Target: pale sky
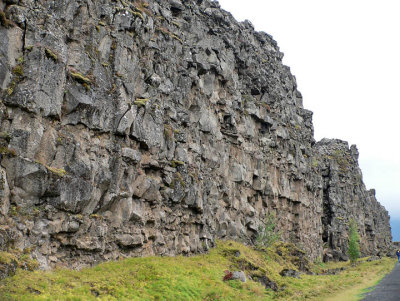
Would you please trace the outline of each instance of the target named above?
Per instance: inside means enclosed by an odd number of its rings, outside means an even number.
[[[304,107],[314,112],[313,120],[316,139],[329,138],[338,138],[357,145],[360,153],[360,165],[363,172],[363,179],[368,189],[376,188],[378,201],[385,206],[392,218],[400,218],[400,127],[399,123],[400,109],[400,0],[337,0],[333,1],[321,0],[220,0],[221,7],[232,13],[237,20],[242,21],[248,18],[258,31],[264,31],[272,35],[285,55],[283,61],[297,78],[298,88],[304,98]]]

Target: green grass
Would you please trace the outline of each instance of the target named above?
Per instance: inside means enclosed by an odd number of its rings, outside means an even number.
[[[345,266],[346,270],[337,275],[301,275],[300,279],[285,277],[280,277],[279,272],[285,268],[296,269],[297,259],[293,254],[293,246],[287,244],[279,243],[268,249],[256,250],[235,242],[218,242],[217,247],[208,254],[189,257],[158,257],[134,258],[105,263],[79,271],[60,269],[51,272],[37,271],[32,272],[19,270],[16,275],[0,282],[0,300],[191,300],[311,300],[323,300],[362,283],[365,276],[371,272],[380,277],[391,270],[395,261],[386,258],[375,262],[361,262],[354,268],[349,263],[317,264],[311,267],[314,272],[319,272],[329,268]],[[241,270],[250,276],[265,275],[278,284],[278,292],[267,290],[259,283],[248,280],[245,284],[238,281],[222,281],[224,270]],[[238,250],[242,254],[238,257],[233,256]]]
[[[375,287],[382,279],[393,267],[395,263],[392,259],[388,258],[384,258],[384,259],[370,263],[362,263],[355,267],[353,271],[354,275],[359,275],[359,277],[352,279],[351,284],[344,284],[341,292],[338,292],[330,296],[323,299],[325,301],[358,301],[363,299],[366,293],[372,291]]]

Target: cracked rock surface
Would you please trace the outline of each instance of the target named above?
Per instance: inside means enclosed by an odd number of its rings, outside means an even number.
[[[270,35],[255,31],[249,22],[238,23],[215,2],[204,0],[95,1],[69,0],[22,0],[18,1],[0,1],[0,8],[4,15],[0,24],[0,154],[0,249],[12,248],[29,249],[43,268],[62,266],[78,268],[98,262],[132,256],[190,254],[204,252],[214,245],[216,239],[235,239],[253,244],[267,214],[276,213],[283,240],[292,242],[304,249],[310,258],[346,259],[348,220],[353,217],[359,224],[362,254],[368,255],[386,254],[390,248],[391,238],[388,213],[375,199],[374,191],[366,191],[357,161],[357,148],[339,140],[323,140],[317,144],[313,137],[312,112],[303,108],[301,95],[290,69],[282,64],[283,55]]]

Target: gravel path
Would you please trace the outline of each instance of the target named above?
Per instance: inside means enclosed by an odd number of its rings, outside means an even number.
[[[400,263],[397,263],[391,273],[385,276],[381,282],[376,286],[374,290],[370,292],[365,294],[365,298],[361,301],[400,301]]]

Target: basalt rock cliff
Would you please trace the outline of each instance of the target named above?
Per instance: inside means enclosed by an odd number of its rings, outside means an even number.
[[[313,137],[312,112],[303,108],[302,98],[290,69],[282,64],[283,55],[272,37],[262,32],[256,32],[249,22],[239,23],[215,2],[204,0],[149,0],[145,1],[77,0],[0,0],[0,84],[1,92],[0,125],[0,246],[1,250],[22,249],[38,260],[42,268],[58,266],[81,267],[88,264],[130,256],[189,254],[203,252],[214,245],[216,239],[235,239],[253,244],[266,216],[275,212],[283,240],[292,242],[305,250],[310,258],[345,259],[349,219],[354,218],[359,226],[362,254],[385,254],[391,243],[389,216],[375,198],[374,191],[366,191],[357,161],[357,148],[339,140],[323,140],[317,144]]]

